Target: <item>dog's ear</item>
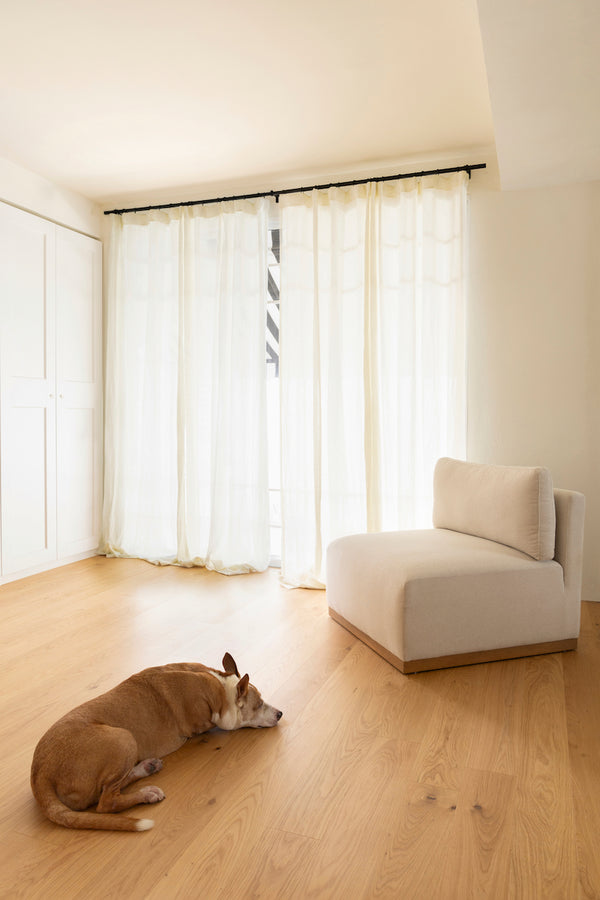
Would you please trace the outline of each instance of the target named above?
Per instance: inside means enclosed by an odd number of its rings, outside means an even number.
[[[227,652],[223,658],[222,663],[224,670],[226,674],[235,674],[239,679],[240,675],[236,663],[231,654]]]
[[[249,675],[245,674],[240,680],[237,685],[237,697],[238,701],[246,697],[249,687]]]

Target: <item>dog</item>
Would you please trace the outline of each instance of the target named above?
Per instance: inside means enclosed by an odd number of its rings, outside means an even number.
[[[227,652],[222,660],[223,672],[197,663],[177,663],[145,669],[103,694],[82,704],[65,715],[42,736],[34,752],[31,770],[31,786],[34,797],[47,817],[55,823],[71,828],[129,831],[147,831],[155,825],[151,819],[106,815],[120,812],[139,804],[160,802],[166,796],[158,786],[145,786],[129,793],[120,793],[131,783],[161,770],[163,757],[177,750],[190,738],[216,727],[226,730],[271,727],[279,722],[283,712],[264,702],[259,692],[249,681],[249,675],[240,676],[234,658]]]

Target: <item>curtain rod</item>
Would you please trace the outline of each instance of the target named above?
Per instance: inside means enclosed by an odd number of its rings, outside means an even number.
[[[145,212],[155,210],[176,208],[239,200],[255,199],[265,197],[275,197],[277,203],[281,195],[306,192],[314,190],[326,190],[330,188],[352,186],[370,183],[400,180],[410,178],[453,173],[463,171],[467,171],[470,180],[472,170],[487,168],[485,163],[446,168],[385,176],[380,176],[356,180],[294,188],[266,191],[241,195],[165,204],[151,205],[142,207],[104,211],[104,215],[121,215],[127,213]]]

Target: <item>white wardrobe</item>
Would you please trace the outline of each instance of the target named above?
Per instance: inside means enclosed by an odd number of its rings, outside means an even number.
[[[102,428],[102,345],[101,242],[0,202],[0,583],[92,554],[98,546],[101,514]]]

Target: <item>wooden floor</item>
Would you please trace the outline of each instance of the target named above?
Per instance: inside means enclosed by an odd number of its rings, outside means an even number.
[[[404,676],[327,617],[325,593],[279,588],[276,572],[228,578],[198,569],[156,568],[140,561],[96,558],[0,587],[1,672],[0,889],[1,898],[128,898],[226,900],[316,898],[401,898],[405,900],[600,898],[600,604],[584,604],[580,648],[575,652]],[[193,659],[218,667],[226,649],[284,717],[276,729],[205,734],[166,759],[163,771],[150,779],[166,791],[165,802],[133,813],[155,819],[155,829],[142,833],[70,831],[44,820],[29,791],[29,766],[37,739],[61,714],[146,666]]]

